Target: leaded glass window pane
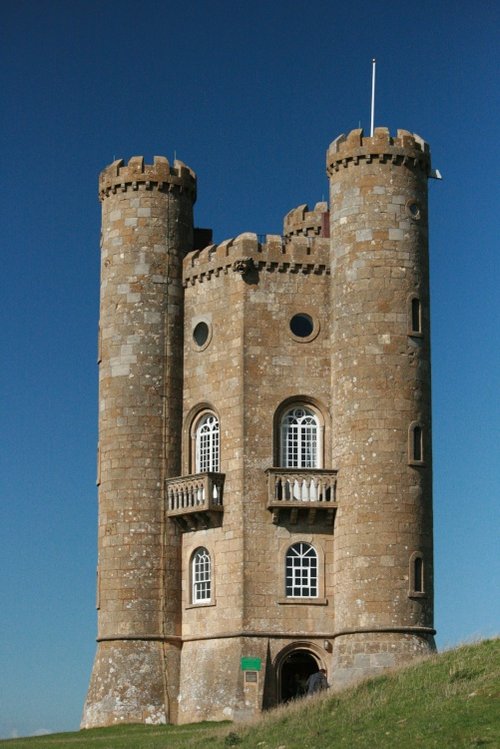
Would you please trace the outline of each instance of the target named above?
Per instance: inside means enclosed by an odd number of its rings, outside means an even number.
[[[319,426],[317,417],[312,410],[302,407],[295,407],[284,415],[281,424],[281,466],[287,468],[319,468]]]
[[[285,572],[286,580],[286,596],[295,598],[318,597],[318,560],[316,550],[309,544],[300,542],[289,547],[286,556],[286,568]]]
[[[195,473],[215,472],[219,472],[219,423],[215,415],[208,413],[200,421],[196,430],[196,450]]]
[[[192,603],[210,602],[211,598],[211,561],[207,549],[201,547],[195,551],[192,560]]]

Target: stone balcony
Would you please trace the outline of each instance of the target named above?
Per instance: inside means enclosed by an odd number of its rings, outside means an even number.
[[[266,472],[268,479],[268,494],[267,507],[273,514],[273,523],[277,524],[286,521],[293,525],[305,518],[310,525],[319,522],[332,526],[337,505],[336,498],[336,484],[337,470],[319,469],[301,469],[269,468]]]
[[[166,480],[167,507],[167,516],[173,519],[179,526],[182,531],[189,531],[218,526],[222,523],[223,509],[223,491],[225,474],[219,473],[201,473],[187,476],[171,478]]]

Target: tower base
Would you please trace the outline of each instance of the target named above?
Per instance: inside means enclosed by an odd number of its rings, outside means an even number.
[[[136,640],[99,641],[81,723],[81,728],[103,727],[123,723],[162,724],[176,722],[176,711],[177,701],[179,650],[158,641]]]
[[[436,652],[436,648],[434,640],[434,630],[429,628],[422,632],[386,631],[358,632],[341,635],[336,638],[335,643],[333,657],[332,682],[335,687],[343,687],[367,677],[380,675],[388,669],[407,664],[416,659],[430,655]]]

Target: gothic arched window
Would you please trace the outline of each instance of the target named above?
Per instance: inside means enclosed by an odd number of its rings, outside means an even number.
[[[202,415],[195,427],[195,473],[218,472],[220,463],[219,455],[220,451],[219,426],[219,422],[215,414],[209,412]]]
[[[209,553],[205,547],[199,547],[193,554],[191,562],[191,576],[192,588],[191,599],[193,604],[198,603],[208,603],[211,601],[212,591],[211,562]]]
[[[425,570],[423,554],[420,552],[415,552],[410,556],[409,567],[409,596],[423,596],[425,593]]]
[[[318,596],[318,556],[314,547],[307,543],[303,542],[298,542],[289,547],[286,553],[285,568],[285,579],[286,597],[301,598],[312,598]]]
[[[312,409],[301,405],[295,405],[283,414],[280,426],[280,459],[281,467],[288,468],[319,468],[321,448],[320,443],[320,426],[318,417]]]
[[[409,428],[409,446],[408,444],[409,460],[409,464],[423,464],[424,460],[424,436],[422,424],[413,421]]]

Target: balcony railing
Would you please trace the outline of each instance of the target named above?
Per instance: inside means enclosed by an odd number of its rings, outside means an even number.
[[[278,523],[281,517],[285,517],[293,524],[297,523],[301,513],[307,515],[308,522],[313,523],[317,520],[318,512],[329,522],[333,522],[335,511],[337,507],[336,496],[336,483],[337,471],[325,469],[301,469],[271,468],[266,471],[268,478],[268,509],[273,512],[273,522]]]
[[[217,473],[203,473],[180,477],[171,478],[166,480],[167,504],[167,516],[174,518],[182,530],[192,530],[209,527],[220,524],[223,511],[223,491],[225,474]]]

